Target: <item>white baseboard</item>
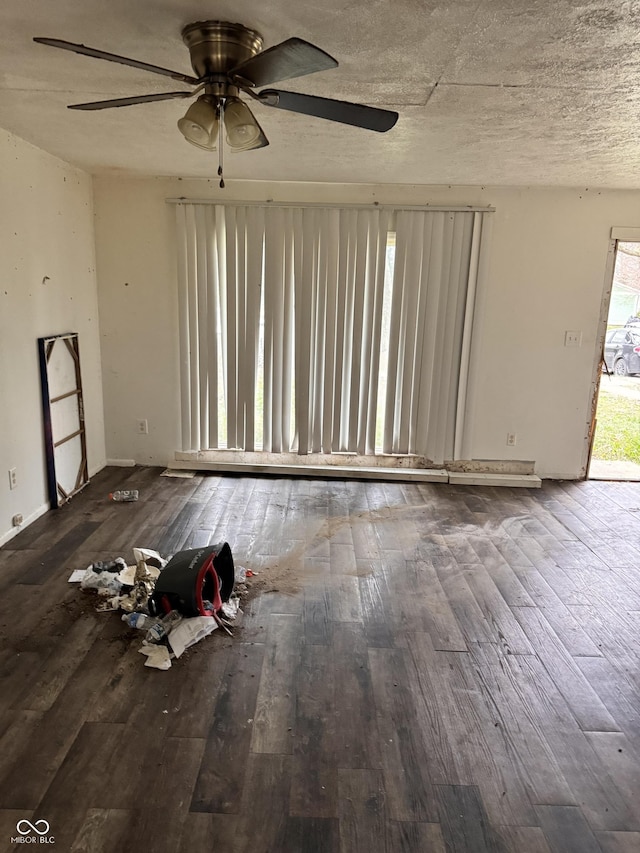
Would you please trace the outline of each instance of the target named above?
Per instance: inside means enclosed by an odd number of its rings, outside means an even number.
[[[106,459],[106,466],[121,467],[133,467],[136,465],[136,461],[132,459]]]
[[[177,451],[174,460],[170,460],[167,466],[168,470],[185,470],[224,473],[267,474],[279,476],[300,476],[326,478],[390,480],[394,481],[435,482],[468,485],[541,488],[542,479],[531,472],[535,463],[529,462],[515,463],[523,469],[515,472],[503,469],[514,464],[509,462],[478,462],[456,463],[457,466],[472,466],[478,469],[470,471],[449,470],[445,467],[439,468],[408,467],[376,465],[371,466],[357,465],[347,466],[334,464],[312,464],[311,457],[302,457],[301,464],[295,464],[295,454],[287,454],[273,455],[270,459],[268,454],[246,454],[222,451],[214,455],[212,451],[190,452]],[[486,470],[492,467],[496,470]]]
[[[183,469],[223,473],[266,474],[285,477],[290,476],[315,478],[370,479],[385,481],[416,482],[447,482],[448,477],[447,472],[441,469],[394,468],[354,466],[350,467],[335,465],[318,465],[304,464],[300,465],[284,464],[221,462],[209,462],[176,460],[169,463],[168,470]]]
[[[532,474],[527,475],[523,474],[491,473],[467,472],[449,472],[449,483],[453,485],[473,485],[540,488],[542,482],[540,477]]]
[[[49,511],[50,507],[48,503],[41,506],[24,519],[22,524],[13,528],[0,536],[0,547],[2,546],[15,537],[20,532],[47,512]]]

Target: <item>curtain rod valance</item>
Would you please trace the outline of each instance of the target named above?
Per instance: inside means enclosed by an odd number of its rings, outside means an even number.
[[[393,211],[413,211],[456,212],[474,212],[491,213],[495,212],[495,208],[490,206],[462,205],[412,205],[369,202],[371,203],[342,203],[320,202],[275,202],[270,200],[258,201],[226,200],[218,199],[169,198],[165,200],[167,204],[215,205],[274,208],[313,208],[336,209],[359,209]]]

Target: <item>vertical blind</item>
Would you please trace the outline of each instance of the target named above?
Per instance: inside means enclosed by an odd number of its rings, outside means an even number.
[[[473,234],[482,214],[467,212],[398,211],[396,222],[396,243],[384,433],[384,451],[388,453],[412,453],[440,462],[452,458],[464,328],[472,319],[466,305]]]
[[[463,357],[474,310],[468,283],[474,280],[477,252],[473,252],[484,214],[475,212],[419,211],[203,204],[182,202],[177,204],[178,267],[183,451],[224,447],[275,452],[327,453],[331,452],[417,454],[439,464],[452,456],[464,380]],[[389,277],[388,248],[395,233],[394,273]],[[376,447],[376,430],[382,435],[382,447]]]

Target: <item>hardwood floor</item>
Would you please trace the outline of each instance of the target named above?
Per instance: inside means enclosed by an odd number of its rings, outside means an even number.
[[[540,491],[457,486],[199,476],[190,480],[159,477],[161,469],[105,469],[65,508],[49,513],[0,550],[0,630],[3,691],[0,696],[0,850],[24,850],[13,841],[20,820],[48,821],[57,851],[108,853],[223,850],[244,853],[627,853],[640,849],[640,483],[545,483]],[[221,540],[229,540],[236,562],[258,572],[242,626],[231,639],[217,632],[189,651],[167,673],[144,668],[137,635],[114,614],[96,614],[92,597],[67,582],[71,570],[145,546],[167,553]],[[140,489],[139,503],[113,505],[106,497],[116,487]]]

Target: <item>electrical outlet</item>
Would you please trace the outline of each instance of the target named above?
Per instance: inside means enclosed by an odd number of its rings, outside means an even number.
[[[12,525],[15,527],[22,525],[23,521],[23,515],[19,513],[15,515],[14,515],[12,519]]]
[[[516,444],[516,439],[517,437],[515,433],[508,433],[507,435],[506,444],[509,446],[515,446]]]
[[[582,331],[565,331],[565,347],[577,347],[581,346]]]
[[[9,486],[11,490],[15,489],[17,486],[17,473],[16,468],[12,468],[8,470],[9,482]]]
[[[139,434],[148,434],[148,423],[147,419],[141,419],[137,421],[137,430]]]

